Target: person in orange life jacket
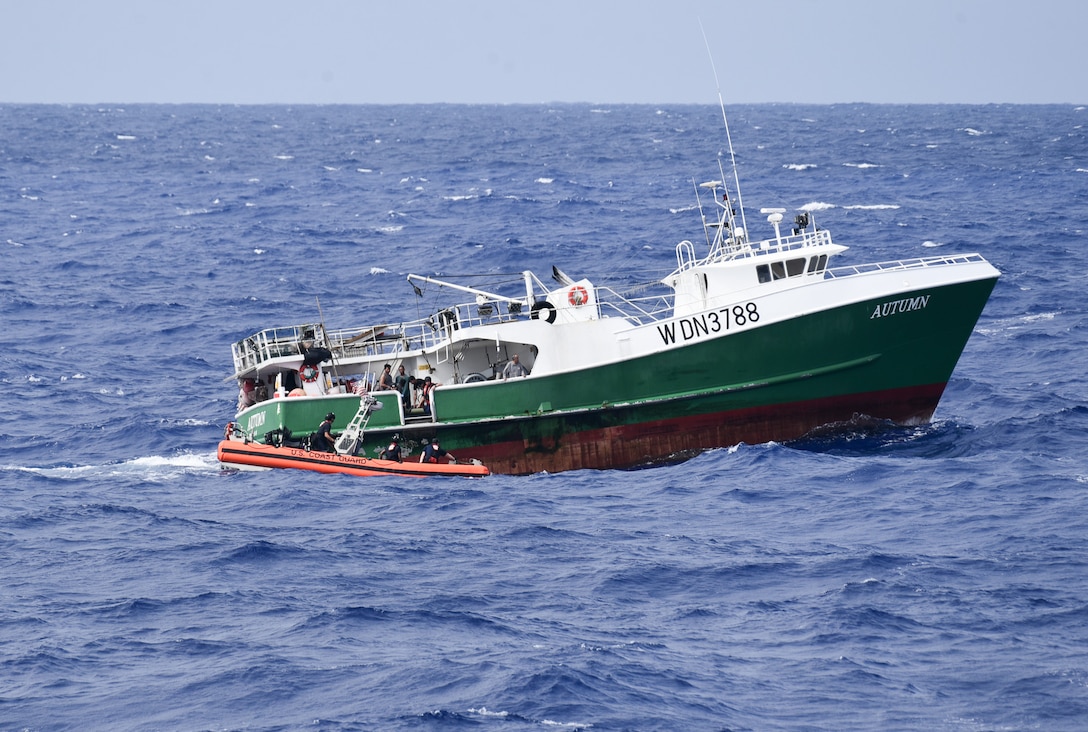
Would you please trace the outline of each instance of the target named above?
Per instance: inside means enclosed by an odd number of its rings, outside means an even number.
[[[420,459],[420,463],[438,463],[438,458],[446,456],[453,462],[457,462],[455,456],[440,447],[438,438],[435,438],[426,445]]]
[[[390,460],[398,462],[402,462],[402,460],[398,438],[394,437],[388,447],[379,454],[378,458],[382,460]]]
[[[335,414],[331,412],[326,415],[324,420],[320,425],[317,432],[313,437],[312,444],[312,448],[319,451],[330,452],[335,452],[335,441],[331,433],[332,426],[335,419]]]
[[[422,387],[421,405],[424,414],[431,415],[431,392],[433,388],[439,384],[433,383],[431,377],[429,376],[424,379]]]

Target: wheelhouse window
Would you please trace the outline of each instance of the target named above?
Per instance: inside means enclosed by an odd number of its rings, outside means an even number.
[[[769,264],[761,264],[756,267],[757,278],[759,283],[765,283],[789,277],[794,277],[799,276],[805,272],[806,258],[798,258],[785,261],[773,262]],[[826,255],[823,259],[826,264]]]

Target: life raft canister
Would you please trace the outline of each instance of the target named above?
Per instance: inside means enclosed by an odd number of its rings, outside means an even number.
[[[299,370],[300,378],[305,382],[311,383],[317,380],[319,375],[319,370],[317,366],[312,364],[304,364]]]
[[[575,285],[568,290],[568,300],[571,305],[578,307],[588,303],[589,299],[587,291],[582,285]]]

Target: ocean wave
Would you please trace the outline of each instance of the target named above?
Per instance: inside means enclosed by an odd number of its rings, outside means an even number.
[[[221,468],[214,451],[207,453],[184,453],[172,456],[151,456],[132,458],[124,461],[93,465],[81,465],[59,464],[52,466],[42,466],[8,465],[0,466],[0,470],[16,473],[27,473],[60,480],[81,480],[89,478],[138,477],[152,481],[178,478],[193,472],[203,473],[218,472]]]

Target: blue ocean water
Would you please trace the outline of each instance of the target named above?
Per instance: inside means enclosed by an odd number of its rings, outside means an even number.
[[[749,229],[764,233],[760,206],[806,207],[847,251],[843,264],[978,250],[1004,272],[930,425],[907,428],[863,424],[785,444],[737,445],[656,469],[427,480],[220,471],[213,450],[236,405],[229,344],[258,329],[324,318],[331,328],[417,315],[406,274],[494,274],[552,267],[613,286],[653,281],[672,269],[676,242],[701,235],[693,183],[714,179],[727,149],[720,110],[713,106],[0,106],[0,283],[2,418],[0,430],[0,729],[25,730],[1078,730],[1088,728],[1088,406],[1088,301],[1082,289],[1088,265],[1088,108],[1064,106],[747,106],[729,110]]]

